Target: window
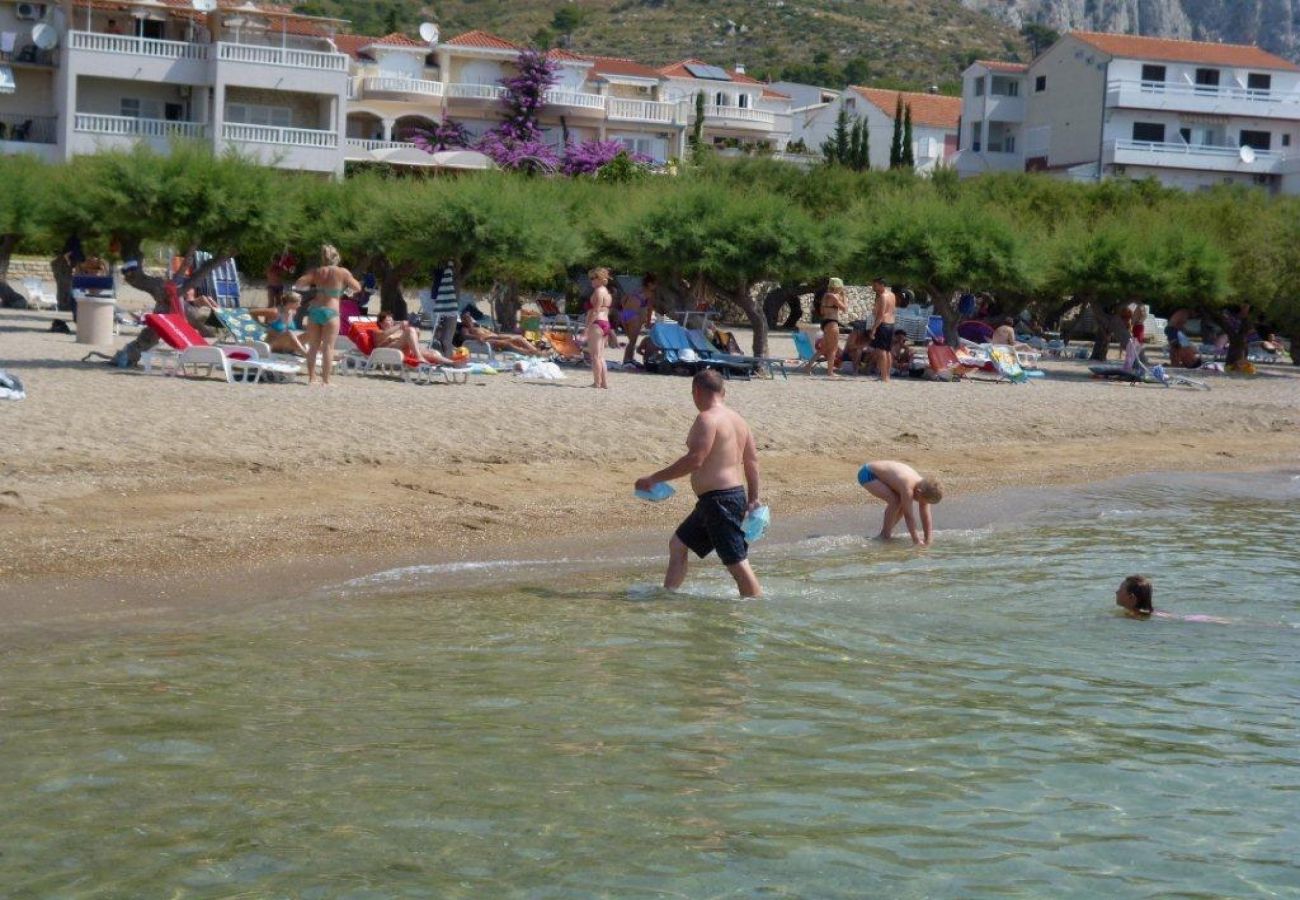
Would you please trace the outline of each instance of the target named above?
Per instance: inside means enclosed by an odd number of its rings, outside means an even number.
[[[1281,143],[1283,147],[1291,147],[1291,134],[1283,134],[1281,137]]]
[[[738,98],[738,107],[743,109],[750,108],[750,96],[747,94],[741,94]]]
[[[148,19],[145,19],[141,22],[140,29],[140,36],[151,39],[160,40],[165,39],[165,22]]]
[[[1216,69],[1198,68],[1195,73],[1195,82],[1198,93],[1214,93],[1219,85],[1220,81],[1220,71]]]
[[[1035,93],[1041,93],[1046,91],[1047,87],[1047,79],[1045,75],[1040,75],[1035,78]]]
[[[166,103],[164,106],[164,118],[168,121],[183,121],[185,117],[184,105],[180,103]]]
[[[1247,77],[1247,87],[1248,91],[1253,92],[1267,93],[1271,91],[1271,75],[1264,73],[1249,73]]]
[[[1263,131],[1258,131],[1242,130],[1240,134],[1240,146],[1248,146],[1256,150],[1263,151],[1267,151],[1271,149],[1271,132]]]
[[[1162,83],[1166,81],[1166,75],[1167,71],[1165,66],[1146,64],[1142,66],[1141,81],[1149,83]]]
[[[1020,85],[1018,81],[1007,81],[1006,86],[1005,95],[1011,97],[1019,97],[1019,89]]]
[[[971,140],[970,147],[973,152],[981,152],[981,144],[982,122],[977,121],[971,123]]]
[[[272,107],[249,104],[232,103],[227,105],[226,112],[226,119],[233,123],[279,127],[292,127],[293,123],[292,109],[282,107]]]
[[[727,95],[723,92],[720,91],[715,94],[714,102],[715,106],[722,107],[727,106]]]
[[[157,100],[123,97],[120,101],[120,116],[130,118],[136,118],[157,119],[162,118],[163,109],[161,104]]]
[[[984,96],[985,90],[985,79],[982,77],[975,81],[974,90],[974,96],[979,97]]]
[[[1016,80],[1001,78],[993,78],[991,85],[991,95],[1015,97],[1019,95],[1019,84]]]
[[[1016,153],[1016,140],[1015,135],[1009,134],[1004,137],[1004,151],[1007,153]]]
[[[1165,136],[1165,125],[1158,123],[1144,123],[1138,122],[1133,124],[1132,139],[1137,142],[1154,143],[1163,143]]]
[[[1179,134],[1183,142],[1184,143],[1190,145],[1192,142],[1192,130],[1188,127],[1183,127],[1179,129]]]
[[[844,99],[844,106],[849,109],[856,109],[856,99],[851,96]]]

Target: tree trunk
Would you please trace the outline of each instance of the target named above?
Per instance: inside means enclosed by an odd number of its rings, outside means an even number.
[[[737,289],[733,295],[732,300],[745,314],[753,331],[753,355],[762,357],[767,355],[768,321],[763,311],[753,297],[749,282],[744,282]]]
[[[13,250],[17,244],[18,236],[13,234],[5,234],[0,239],[0,307],[8,308],[23,309],[27,308],[27,299],[13,289],[8,283],[8,272]]]
[[[58,311],[67,312],[73,312],[75,308],[72,296],[72,284],[73,268],[65,254],[60,254],[51,260],[50,265],[56,288],[56,303]]]
[[[371,260],[370,268],[379,274],[380,310],[393,316],[396,321],[404,321],[410,312],[402,290],[403,282],[414,273],[415,266],[407,262],[394,267],[385,255],[380,254]]]
[[[954,292],[929,284],[928,291],[932,299],[935,313],[943,318],[945,339],[947,345],[955,348],[960,346],[960,339],[957,328],[959,323],[959,314],[957,308],[953,303]]]
[[[514,332],[517,328],[520,305],[518,286],[517,282],[512,281],[501,285],[494,286],[494,293],[500,288],[504,289],[499,299],[495,305],[494,314],[498,330],[508,333]]]
[[[1290,353],[1293,365],[1300,366],[1300,327],[1289,336],[1290,344]]]
[[[1091,357],[1093,361],[1106,361],[1111,340],[1116,340],[1122,350],[1126,350],[1128,342],[1133,337],[1128,324],[1122,317],[1104,308],[1101,301],[1094,299],[1088,301],[1093,312],[1097,333]]]
[[[766,293],[763,299],[763,309],[768,328],[795,329],[802,316],[802,308],[800,296],[818,288],[803,284],[779,283]],[[788,307],[789,311],[785,320],[778,325],[782,310]],[[823,283],[820,289],[824,289]]]

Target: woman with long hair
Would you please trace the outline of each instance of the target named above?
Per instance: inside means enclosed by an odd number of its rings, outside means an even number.
[[[605,355],[606,344],[611,331],[609,316],[612,300],[608,285],[610,281],[610,273],[607,268],[599,267],[589,271],[589,278],[593,286],[593,291],[589,304],[587,324],[587,349],[591,359],[593,378],[593,388],[608,389]]]

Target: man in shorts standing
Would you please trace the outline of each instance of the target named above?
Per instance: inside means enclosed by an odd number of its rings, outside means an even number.
[[[874,352],[878,371],[882,382],[890,382],[891,356],[896,319],[896,300],[893,293],[881,278],[875,278],[872,283],[875,299],[871,337],[871,347]]]
[[[702,558],[715,551],[734,579],[742,597],[760,597],[762,589],[748,562],[748,547],[742,527],[745,514],[759,505],[759,469],[755,441],[745,420],[725,405],[725,385],[719,372],[705,369],[694,376],[691,395],[699,413],[687,436],[687,452],[671,465],[636,482],[636,489],[649,491],[655,483],[670,481],[688,474],[698,501],[693,511],[679,527],[670,541],[670,559],[663,586],[676,591],[686,579],[689,551]]]

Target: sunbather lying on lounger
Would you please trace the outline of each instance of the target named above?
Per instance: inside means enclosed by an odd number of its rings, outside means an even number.
[[[307,349],[302,339],[302,332],[294,330],[295,324],[301,305],[301,296],[296,292],[282,287],[275,307],[249,310],[250,316],[264,325],[267,330],[267,343],[272,351],[278,353],[287,353],[306,357]]]
[[[392,314],[384,312],[377,317],[374,348],[391,348],[399,350],[406,356],[415,357],[433,365],[452,367],[462,367],[466,365],[466,361],[456,361],[428,347],[422,346],[418,329],[406,322],[395,322]]]
[[[543,356],[545,352],[521,336],[500,334],[479,326],[467,309],[461,316],[462,332],[466,340],[472,340],[488,344],[493,350],[505,350],[531,356]]]

